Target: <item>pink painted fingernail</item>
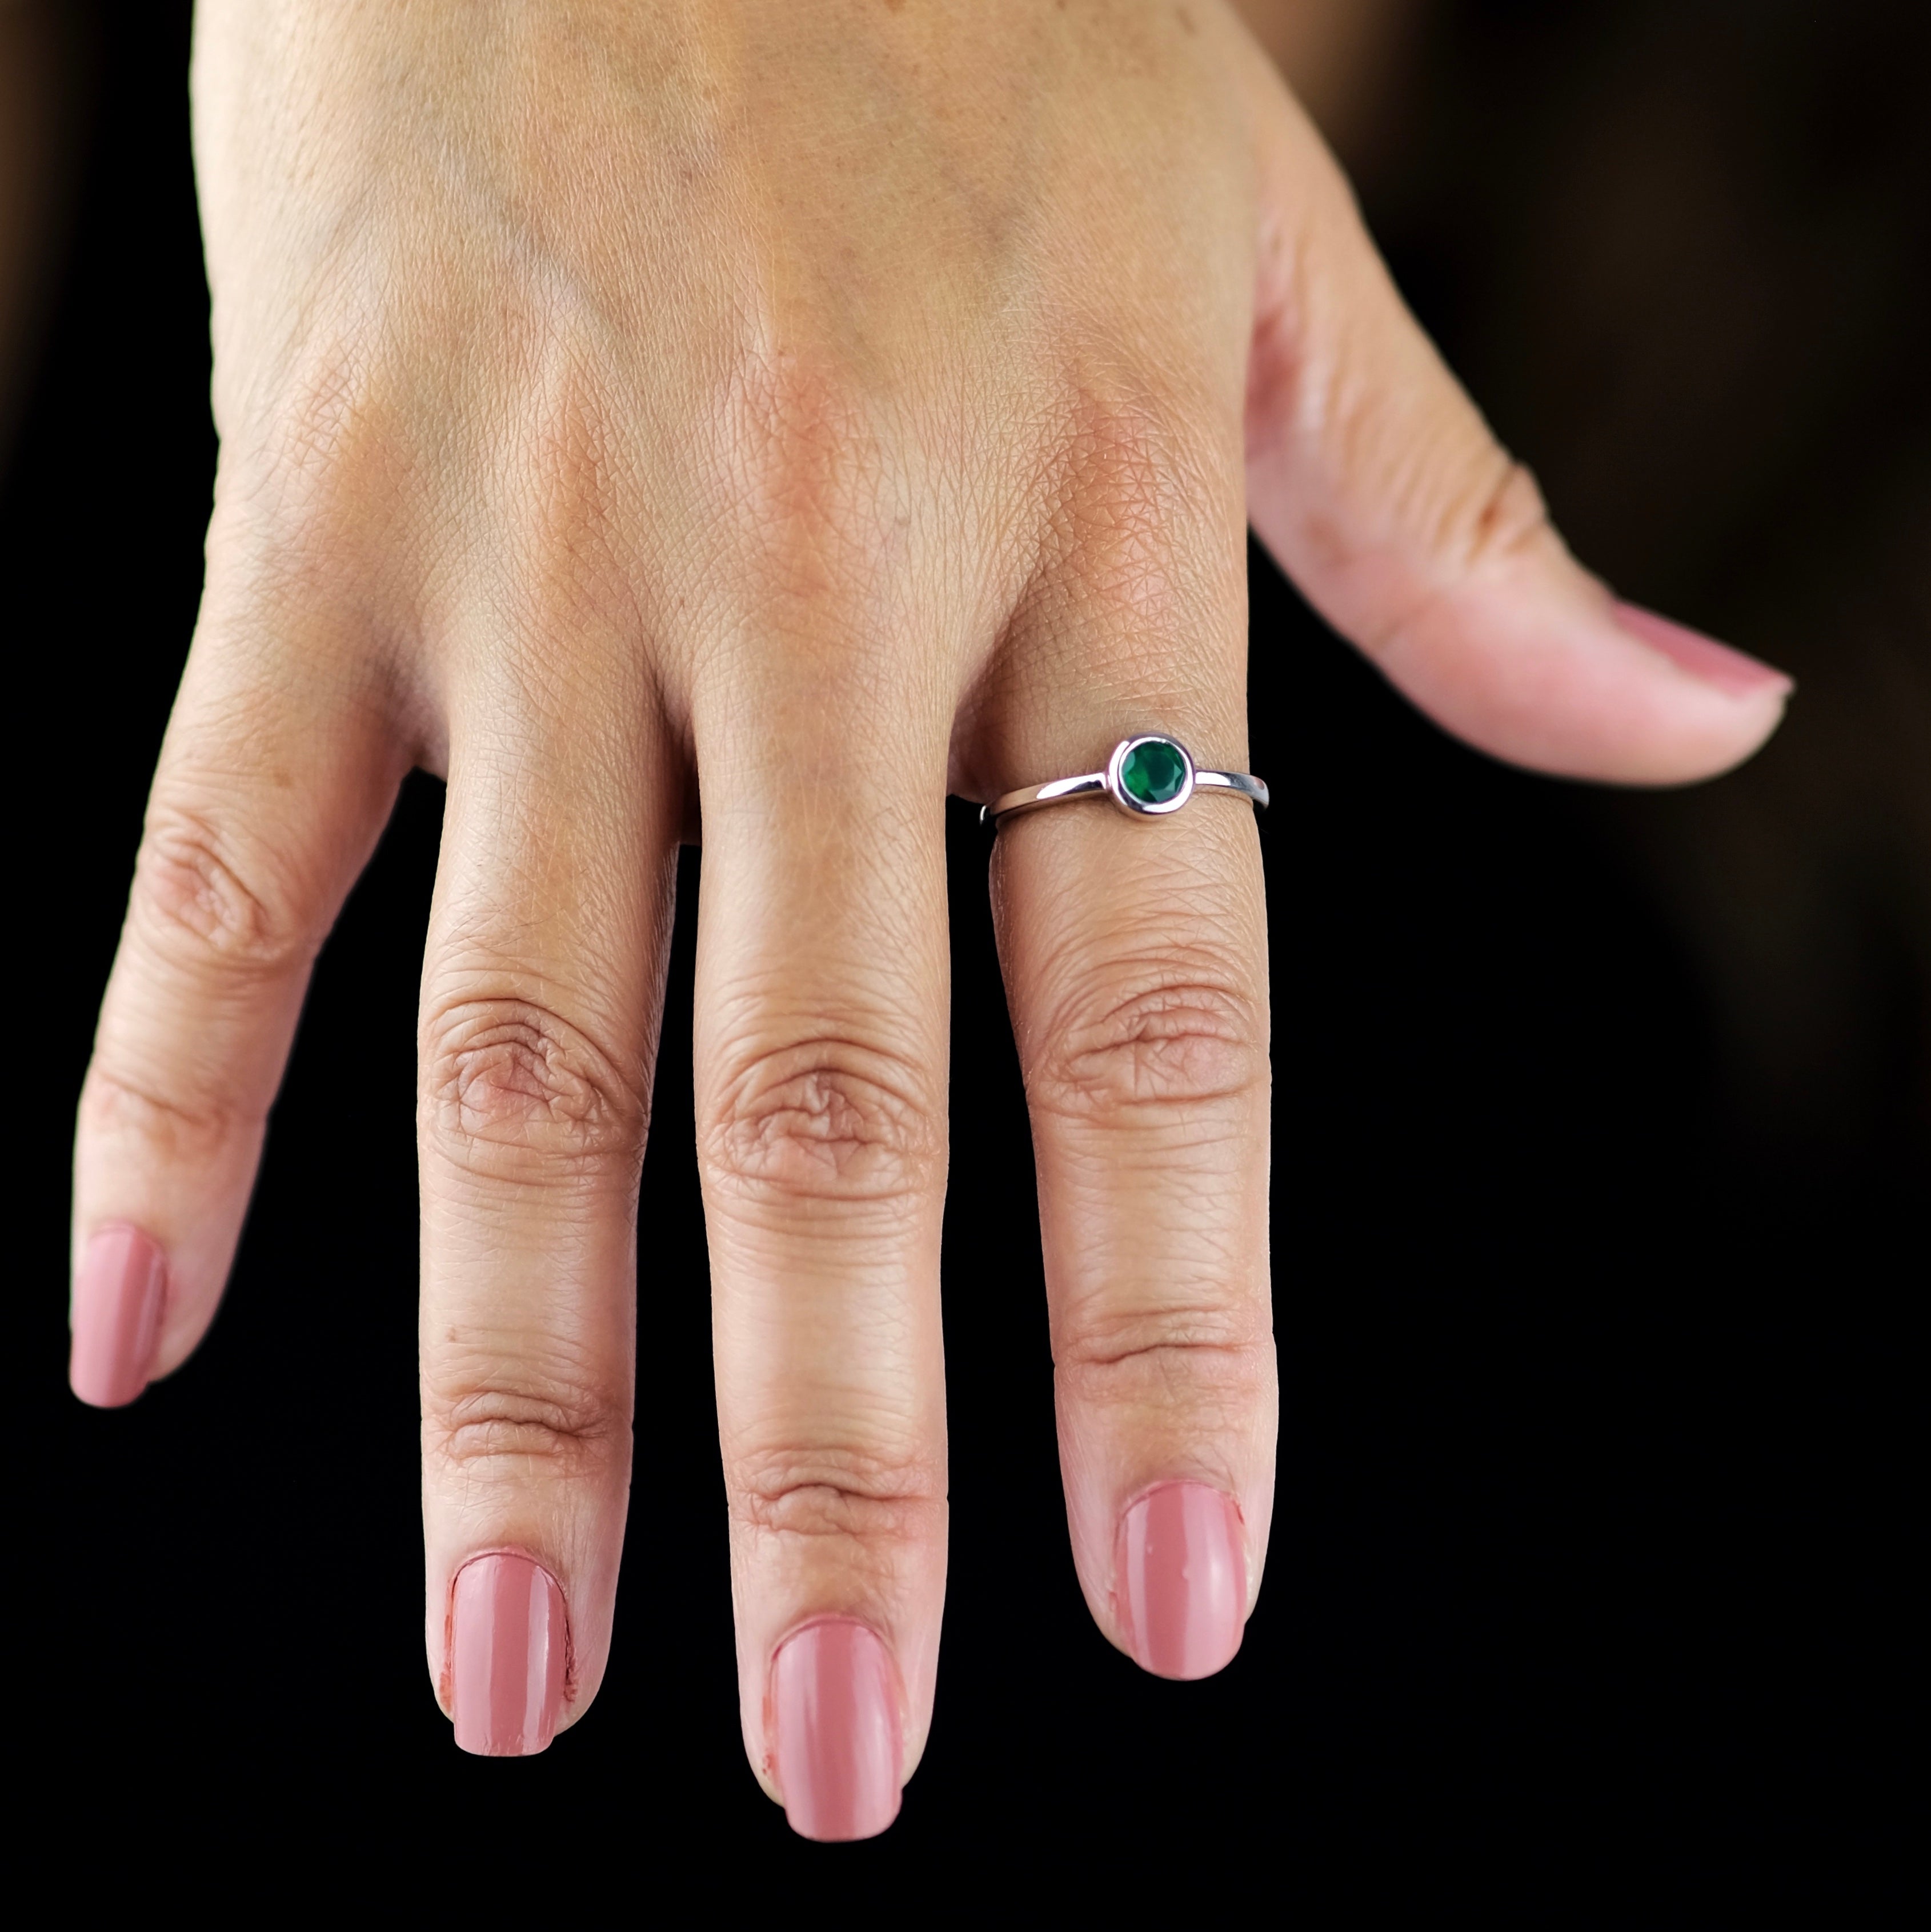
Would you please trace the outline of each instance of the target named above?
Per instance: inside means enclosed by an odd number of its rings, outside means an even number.
[[[873,1631],[856,1621],[839,1618],[811,1624],[786,1640],[775,1654],[771,1678],[773,1766],[789,1823],[803,1838],[823,1841],[844,1841],[875,1837],[894,1822],[900,1805],[902,1730],[894,1672],[884,1645]]]
[[[1246,1564],[1240,1514],[1231,1497],[1208,1485],[1188,1481],[1162,1484],[1132,1503],[1121,1519],[1116,1547],[1117,1601],[1136,1661],[1150,1673],[1187,1681],[1209,1676],[1225,1667],[1240,1648],[1246,1610]]]
[[[1753,696],[1777,688],[1786,692],[1794,689],[1794,680],[1783,672],[1756,658],[1639,606],[1620,602],[1613,607],[1618,626],[1639,640],[1661,652],[1688,674],[1734,697]]]
[[[450,1693],[455,1741],[461,1749],[476,1754],[513,1756],[539,1754],[550,1744],[563,1703],[568,1657],[568,1624],[565,1602],[558,1584],[547,1570],[527,1556],[498,1552],[474,1559],[457,1573],[452,1593]]]
[[[85,1403],[115,1408],[133,1402],[146,1387],[158,1334],[165,1296],[166,1260],[158,1245],[138,1228],[121,1225],[99,1229],[87,1244],[74,1282],[69,1382],[74,1394]]]

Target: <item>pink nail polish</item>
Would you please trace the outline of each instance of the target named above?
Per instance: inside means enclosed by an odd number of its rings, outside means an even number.
[[[135,1400],[147,1384],[159,1331],[165,1294],[166,1261],[158,1246],[142,1231],[119,1225],[97,1230],[87,1244],[76,1277],[73,1298],[70,1381],[73,1392],[82,1402],[102,1408],[124,1406]]]
[[[1754,658],[1639,606],[1620,602],[1613,607],[1619,627],[1668,658],[1688,674],[1734,697],[1753,696],[1777,688],[1789,692],[1795,682],[1787,674]]]
[[[1233,1498],[1209,1485],[1188,1480],[1159,1486],[1132,1504],[1121,1519],[1116,1547],[1116,1600],[1136,1660],[1150,1673],[1170,1678],[1190,1680],[1211,1676],[1228,1664],[1240,1647],[1246,1611],[1246,1577],[1241,1517]]]
[[[823,1841],[844,1841],[874,1837],[894,1822],[900,1804],[902,1730],[894,1671],[883,1644],[874,1632],[855,1620],[838,1618],[811,1624],[787,1639],[775,1654],[771,1676],[773,1767],[790,1826],[803,1838]]]
[[[478,1755],[531,1756],[545,1750],[552,1740],[563,1702],[568,1658],[568,1618],[561,1588],[547,1570],[526,1556],[498,1552],[472,1560],[458,1572],[453,1589],[451,1623],[450,1693],[455,1741],[460,1748]]]

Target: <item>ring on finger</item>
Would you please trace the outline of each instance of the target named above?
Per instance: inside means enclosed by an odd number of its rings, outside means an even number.
[[[1245,799],[1264,808],[1269,803],[1269,787],[1252,774],[1201,768],[1180,742],[1164,734],[1144,734],[1122,740],[1114,748],[1104,770],[1026,786],[1003,794],[981,808],[981,821],[996,825],[1007,818],[1044,806],[1102,796],[1130,817],[1149,818],[1169,815],[1184,808],[1198,791]]]

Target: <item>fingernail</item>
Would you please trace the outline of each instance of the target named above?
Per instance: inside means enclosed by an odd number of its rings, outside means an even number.
[[[551,1742],[563,1702],[568,1654],[567,1613],[560,1587],[544,1568],[526,1556],[499,1552],[472,1560],[459,1571],[453,1588],[451,1639],[451,1705],[456,1744],[463,1750],[481,1755],[522,1756],[541,1753]]]
[[[1639,640],[1663,653],[1686,672],[1733,697],[1753,696],[1778,688],[1786,692],[1794,689],[1794,680],[1786,674],[1756,658],[1639,606],[1620,602],[1613,607],[1619,626]]]
[[[1156,1487],[1131,1505],[1121,1519],[1116,1548],[1117,1602],[1136,1660],[1150,1673],[1187,1681],[1209,1676],[1225,1667],[1240,1648],[1246,1610],[1246,1567],[1240,1515],[1232,1498],[1204,1483],[1177,1482]]]
[[[87,1244],[74,1282],[69,1382],[73,1392],[82,1402],[100,1407],[118,1407],[133,1402],[145,1388],[158,1334],[166,1283],[166,1259],[160,1247],[139,1229],[121,1225],[100,1229]]]
[[[894,1671],[884,1646],[874,1632],[856,1621],[841,1618],[812,1624],[784,1641],[774,1657],[771,1676],[773,1766],[789,1823],[802,1837],[823,1841],[845,1841],[875,1837],[892,1822],[899,1809],[902,1736]]]

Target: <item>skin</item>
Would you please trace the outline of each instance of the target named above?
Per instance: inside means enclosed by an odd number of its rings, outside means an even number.
[[[1327,617],[1445,726],[1494,754],[1553,772],[1669,784],[1726,769],[1774,728],[1788,683],[1725,652],[1691,670],[1624,627],[1399,302],[1322,143],[1235,16],[1210,0],[502,6],[209,0],[192,73],[222,441],[202,617],[166,744],[79,1122],[75,1236],[130,1222],[169,1256],[156,1375],[196,1347],[222,1292],[310,964],[412,764],[447,777],[447,816],[421,998],[421,1374],[428,1664],[444,1701],[450,1580],[479,1550],[526,1550],[553,1570],[570,1606],[573,1723],[604,1672],[630,1469],[638,1299],[681,1290],[635,1217],[679,840],[703,840],[695,1014],[697,1096],[747,1752],[769,1790],[766,1686],[774,1646],[814,1616],[857,1616],[885,1636],[904,1695],[908,1774],[930,1720],[945,1575],[946,1466],[937,1263],[946,1161],[947,964],[942,803],[1094,766],[1150,720],[1211,764],[1245,768],[1247,522]],[[1115,1642],[1114,1526],[1150,1484],[1195,1478],[1238,1499],[1257,1591],[1271,1508],[1276,1392],[1267,1273],[1267,1010],[1261,857],[1251,811],[1210,800],[1153,826],[1084,806],[1014,820],[994,849],[991,891],[1036,1136],[1069,1522],[1093,1614]]]

